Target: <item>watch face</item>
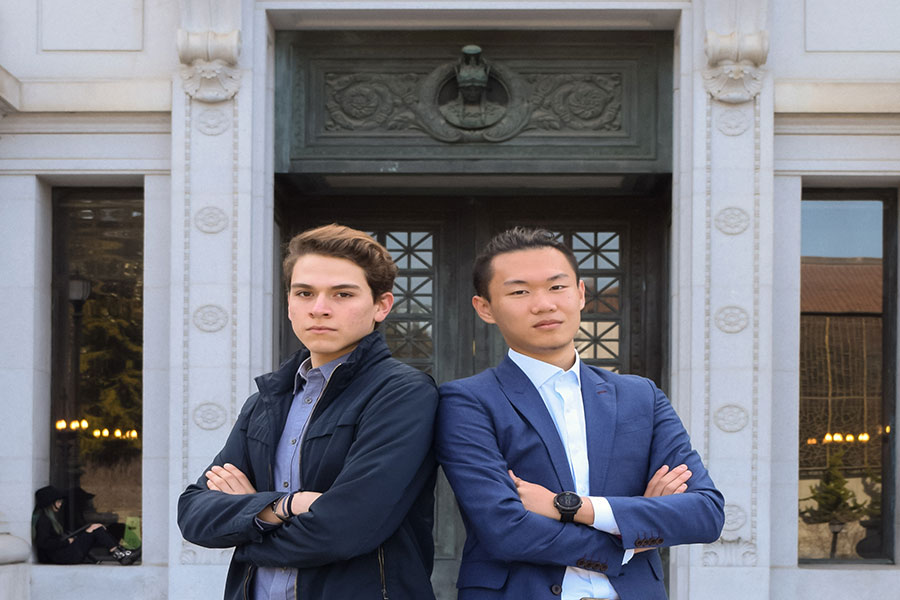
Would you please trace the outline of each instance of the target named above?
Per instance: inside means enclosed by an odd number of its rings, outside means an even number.
[[[568,510],[580,508],[581,503],[581,499],[575,492],[564,492],[556,495],[555,502],[558,509]]]

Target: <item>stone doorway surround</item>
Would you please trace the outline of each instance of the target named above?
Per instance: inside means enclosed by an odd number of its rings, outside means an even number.
[[[678,600],[721,597],[722,589],[738,600],[769,598],[770,567],[770,419],[772,303],[772,141],[773,89],[765,74],[767,17],[765,1],[680,2],[530,1],[361,2],[233,2],[223,5],[210,0],[187,0],[184,5],[179,44],[181,71],[175,78],[172,112],[172,269],[169,478],[172,516],[179,489],[205,467],[252,386],[252,377],[271,368],[275,354],[273,295],[280,292],[275,273],[278,235],[273,220],[273,144],[274,32],[279,29],[434,29],[449,28],[626,30],[667,29],[675,31],[673,186],[670,261],[669,394],[727,501],[724,537],[713,545],[675,548],[672,553],[671,598]],[[222,581],[229,553],[198,549],[183,542],[172,518],[169,525],[169,587],[172,597],[204,596],[210,581]]]

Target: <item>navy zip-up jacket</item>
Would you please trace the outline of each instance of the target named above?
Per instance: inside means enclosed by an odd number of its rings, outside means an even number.
[[[432,378],[392,358],[380,333],[374,332],[363,339],[345,363],[336,368],[313,412],[301,447],[300,469],[304,490],[323,493],[308,511],[271,532],[262,533],[255,523],[254,516],[285,493],[275,490],[272,472],[274,455],[293,397],[294,377],[307,352],[297,352],[274,372],[257,378],[258,392],[247,399],[225,445],[209,466],[232,463],[245,473],[258,493],[236,496],[208,490],[205,476],[187,487],[178,500],[178,524],[186,540],[210,548],[236,547],[225,585],[225,599],[250,599],[255,566],[298,568],[296,597],[303,600],[354,598],[426,600],[435,598],[429,581],[433,563],[433,512],[436,465],[431,447],[438,395]]]

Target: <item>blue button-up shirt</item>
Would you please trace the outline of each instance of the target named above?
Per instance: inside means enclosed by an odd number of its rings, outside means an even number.
[[[561,438],[578,495],[589,498],[594,508],[594,528],[616,535],[620,532],[611,508],[605,497],[589,497],[589,462],[587,450],[586,425],[580,378],[581,362],[576,352],[573,367],[565,371],[556,366],[524,355],[510,349],[509,357],[526,375],[540,394]],[[606,575],[575,567],[567,567],[562,584],[561,600],[578,600],[584,597],[619,599]],[[627,563],[633,554],[633,550],[627,550],[622,564]]]
[[[301,489],[300,464],[301,459],[300,446],[312,413],[334,370],[350,356],[346,354],[317,368],[312,368],[309,357],[299,367],[294,386],[294,397],[283,430],[276,449],[273,471],[276,491],[282,491],[286,494]],[[296,585],[297,569],[285,567],[259,567],[255,578],[253,599],[262,600],[288,600],[296,598]]]

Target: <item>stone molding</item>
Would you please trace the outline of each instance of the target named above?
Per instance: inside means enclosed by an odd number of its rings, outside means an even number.
[[[766,62],[768,50],[768,34],[765,30],[747,34],[739,34],[735,32],[724,35],[708,30],[705,40],[705,50],[708,61],[708,68],[703,71],[704,84],[709,94],[718,101],[730,104],[740,104],[755,98],[761,90],[763,78],[762,66]]]
[[[5,532],[0,534],[0,565],[5,565],[10,564],[27,562],[31,552],[31,547],[28,542],[14,535]]]
[[[177,35],[177,51],[182,65],[180,71],[185,91],[194,99],[210,103],[221,102],[232,98],[237,92],[240,86],[240,71],[237,66],[241,48],[241,38],[239,30],[222,33],[212,31],[194,32],[179,29]]]

